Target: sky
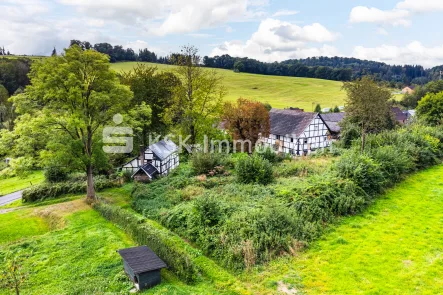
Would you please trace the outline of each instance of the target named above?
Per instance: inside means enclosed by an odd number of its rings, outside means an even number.
[[[200,54],[210,56],[228,54],[232,56],[247,57],[269,62],[318,56],[334,56],[353,57],[385,62],[389,64],[419,64],[427,68],[443,64],[443,23],[440,19],[443,15],[443,0],[295,0],[291,1],[269,0],[109,0],[0,0],[0,45],[14,54],[49,55],[54,47],[59,51],[68,46],[71,38],[93,43],[105,42],[135,49],[147,48],[159,55],[166,55],[179,50],[181,46],[191,44],[199,48]]]

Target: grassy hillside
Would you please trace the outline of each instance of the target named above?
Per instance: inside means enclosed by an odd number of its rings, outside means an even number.
[[[224,83],[228,90],[226,100],[233,101],[240,97],[247,98],[270,103],[273,107],[282,108],[291,106],[303,108],[307,111],[312,111],[316,104],[320,104],[324,108],[344,105],[345,92],[341,90],[342,82],[317,79],[292,77],[271,76],[242,73],[235,73],[230,70],[216,69],[224,78]],[[137,62],[122,62],[112,64],[111,67],[117,71],[130,71]],[[174,66],[158,64],[149,64],[157,67],[162,71],[172,71]]]
[[[245,275],[245,280],[256,281],[264,281],[264,284],[274,284],[279,281],[310,294],[440,294],[443,289],[443,280],[441,275],[443,268],[442,244],[443,240],[443,214],[441,209],[443,205],[443,166],[438,166],[412,176],[390,191],[363,215],[344,219],[341,224],[321,240],[312,245],[308,251],[295,258],[280,259],[275,261],[264,271]]]
[[[44,178],[43,171],[34,171],[30,173],[30,174],[23,178],[15,177],[8,178],[4,179],[0,179],[0,196],[1,196],[15,192],[30,187],[30,186],[38,184],[44,181]]]

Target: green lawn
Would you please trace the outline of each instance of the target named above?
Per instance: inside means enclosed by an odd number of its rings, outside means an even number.
[[[122,261],[116,250],[127,247],[135,246],[134,242],[130,239],[118,228],[103,218],[81,200],[76,200],[32,208],[20,209],[16,211],[0,215],[0,271],[2,267],[3,258],[6,252],[13,251],[28,255],[22,268],[29,274],[25,284],[21,290],[23,294],[105,294],[110,291],[116,294],[128,294],[133,285],[124,273]],[[142,293],[145,294],[169,294],[173,295],[184,294],[236,294],[231,291],[224,290],[226,286],[204,277],[194,285],[188,285],[180,281],[169,270],[162,270],[162,284]],[[54,222],[54,219],[59,219],[58,223],[65,227],[51,230],[45,221]],[[8,290],[0,288],[0,295],[12,294]],[[117,195],[117,190],[111,192]]]
[[[12,242],[22,238],[30,237],[31,236],[40,235],[49,231],[49,226],[42,217],[37,216],[32,213],[32,210],[26,209],[28,210],[21,210],[12,212],[5,214],[0,214],[0,245],[6,243]]]
[[[280,282],[310,294],[443,294],[443,166],[438,166],[412,176],[389,192],[372,206],[362,215],[343,219],[341,224],[332,230],[319,241],[311,245],[310,249],[296,258],[283,258],[275,261],[264,270],[259,270],[252,276],[246,275],[244,279],[255,281],[264,280],[266,284],[276,284]]]
[[[341,90],[342,82],[308,78],[288,77],[261,75],[242,73],[235,73],[231,70],[216,69],[224,78],[224,83],[228,90],[226,100],[233,101],[240,97],[257,100],[263,102],[269,102],[273,107],[280,108],[289,107],[289,106],[302,108],[306,111],[312,111],[316,104],[320,104],[322,108],[338,106],[344,105],[344,100],[346,96],[345,92]],[[130,71],[137,62],[122,62],[111,64],[111,67],[117,71]],[[172,71],[175,66],[158,64],[149,64],[157,67],[162,71]]]
[[[44,181],[44,178],[43,171],[32,171],[28,176],[23,178],[15,177],[4,179],[0,179],[0,196],[1,196],[27,188],[33,185],[39,184],[40,183]]]

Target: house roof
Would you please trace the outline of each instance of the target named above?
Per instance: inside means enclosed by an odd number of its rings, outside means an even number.
[[[391,110],[394,114],[396,118],[397,122],[398,121],[404,122],[408,118],[407,114],[404,113],[400,108],[396,107],[392,107]]]
[[[339,125],[339,121],[340,123],[343,119],[345,115],[345,113],[344,112],[340,112],[338,113],[334,113],[320,114],[320,115],[327,126],[331,132],[333,132],[337,133],[341,131],[341,127]]]
[[[312,121],[319,113],[304,112],[293,110],[288,109],[284,110],[278,109],[272,109],[269,114],[270,114],[271,134],[284,136],[289,135],[295,136],[297,137],[301,135],[306,128],[310,125]]]
[[[123,249],[117,251],[123,259],[134,272],[136,274],[138,274],[154,270],[162,269],[168,267],[151,249],[146,246],[140,246],[131,248]]]
[[[178,150],[178,149],[177,145],[170,140],[162,140],[158,142],[149,146],[148,149],[149,149],[162,161],[170,155]]]
[[[138,168],[133,174],[133,176],[139,172],[139,171],[143,171],[146,174],[152,179],[158,174],[159,174],[159,172],[156,167],[155,167],[150,163],[148,163]]]

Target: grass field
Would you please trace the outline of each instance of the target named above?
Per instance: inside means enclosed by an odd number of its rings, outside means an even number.
[[[43,171],[33,171],[32,173],[27,176],[23,178],[15,177],[4,179],[0,179],[0,196],[1,196],[14,192],[30,187],[31,185],[35,185],[40,183],[44,181],[44,178]]]
[[[20,239],[37,235],[40,235],[49,231],[49,226],[42,217],[32,214],[32,210],[26,209],[12,212],[5,214],[0,214],[0,245],[4,243],[12,242]]]
[[[215,70],[224,77],[224,85],[229,89],[225,100],[233,101],[240,97],[266,102],[277,108],[292,107],[299,107],[305,109],[305,111],[312,111],[316,104],[320,104],[322,108],[338,106],[344,105],[344,100],[346,96],[345,92],[341,90],[342,82],[307,78],[290,77],[259,75],[243,73],[235,73],[231,70],[217,69]],[[135,62],[112,63],[111,67],[117,71],[130,71],[137,63]],[[161,71],[172,71],[175,66],[159,64],[149,64],[156,67]]]
[[[309,250],[295,258],[285,258],[274,261],[264,270],[260,269],[253,275],[249,274],[245,275],[245,280],[262,281],[266,284],[275,284],[280,281],[307,294],[441,294],[443,289],[443,214],[443,166],[438,166],[412,176],[389,192],[372,206],[362,215],[343,219],[341,224],[311,246]]]
[[[3,258],[6,252],[13,252],[26,257],[23,267],[28,276],[21,290],[21,294],[129,294],[133,285],[124,273],[122,260],[115,250],[128,247],[135,246],[134,242],[121,230],[106,220],[84,203],[82,199],[35,207],[30,207],[0,215],[0,271],[2,268]],[[202,278],[196,283],[192,285],[185,284],[176,278],[172,273],[165,269],[162,273],[162,284],[143,292],[143,294],[163,294],[167,295],[190,294],[237,294],[225,289],[226,286],[209,278]],[[119,189],[108,190],[108,198],[115,198],[122,204],[124,199],[118,196]],[[0,295],[11,294],[9,290],[0,288]],[[121,189],[122,194],[129,187],[127,186]],[[214,276],[223,276],[224,270]],[[212,267],[210,262],[206,267]]]

